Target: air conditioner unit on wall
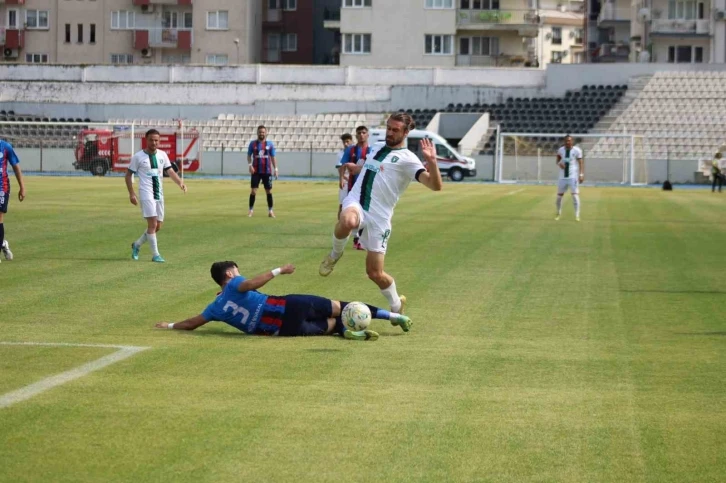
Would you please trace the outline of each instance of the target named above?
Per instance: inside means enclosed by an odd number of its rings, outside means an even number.
[[[155,6],[150,4],[145,4],[141,6],[141,9],[142,13],[147,14],[153,13],[154,11]]]
[[[153,54],[153,52],[151,48],[143,48],[145,49],[141,49],[141,54],[143,58],[151,58]]]
[[[715,20],[719,21],[722,20],[726,20],[726,10],[717,10],[714,12],[714,16]]]
[[[6,59],[11,59],[18,58],[19,54],[19,53],[18,49],[4,48],[4,50],[3,54]]]

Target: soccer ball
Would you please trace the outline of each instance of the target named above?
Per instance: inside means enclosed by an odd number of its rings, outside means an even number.
[[[343,324],[347,329],[354,331],[360,331],[364,330],[369,326],[371,319],[371,313],[368,307],[363,302],[352,302],[347,304],[343,310],[341,315]]]

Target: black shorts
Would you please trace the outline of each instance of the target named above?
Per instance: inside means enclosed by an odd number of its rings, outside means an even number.
[[[285,311],[282,317],[282,325],[278,334],[280,336],[303,336],[324,335],[328,327],[328,319],[332,317],[332,304],[331,300],[323,297],[308,295],[288,295],[284,297],[285,301]]]
[[[7,213],[8,206],[10,195],[10,191],[7,192],[3,191],[0,187],[0,212],[3,213]]]
[[[259,186],[261,180],[263,185],[266,190],[272,190],[272,175],[268,174],[256,174],[256,173],[251,176],[251,188],[257,189]]]

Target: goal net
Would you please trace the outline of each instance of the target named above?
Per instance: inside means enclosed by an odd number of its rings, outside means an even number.
[[[648,170],[649,146],[644,136],[621,134],[601,133],[603,134],[571,134],[575,146],[582,148],[585,164],[585,178],[588,183],[635,185],[643,185],[649,183]],[[504,183],[555,183],[559,175],[559,169],[556,164],[556,153],[559,147],[563,145],[563,134],[530,133],[500,133],[497,145],[497,181]]]

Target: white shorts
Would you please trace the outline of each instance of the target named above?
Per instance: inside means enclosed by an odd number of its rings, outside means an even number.
[[[359,202],[352,197],[347,197],[343,203],[342,209],[345,210],[350,207],[354,208],[358,213],[360,221],[358,229],[364,229],[359,240],[362,246],[368,251],[385,254],[387,250],[387,244],[390,239],[391,233],[391,223],[390,219],[381,219],[363,210]]]
[[[572,194],[579,194],[579,184],[577,178],[571,178],[567,179],[560,179],[558,182],[558,194],[564,194],[569,188]]]
[[[339,189],[339,204],[341,204],[342,205],[349,192],[348,188],[346,187],[342,189]]]
[[[158,221],[164,221],[164,203],[163,199],[161,200],[141,200],[140,203],[142,214],[144,218],[156,217]]]

